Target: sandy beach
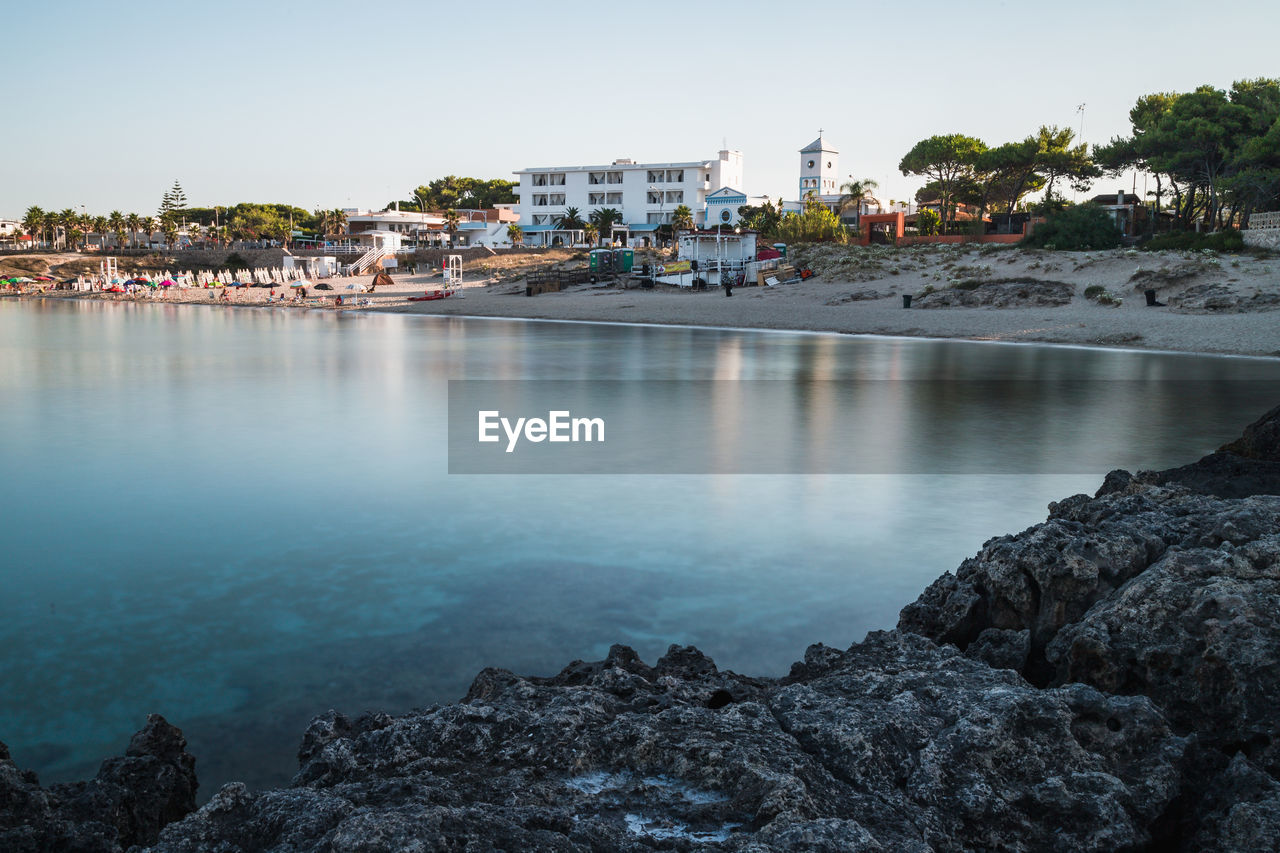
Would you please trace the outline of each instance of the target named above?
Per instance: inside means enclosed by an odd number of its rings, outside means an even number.
[[[209,304],[270,306],[279,310],[375,310],[417,314],[707,326],[1119,347],[1278,357],[1280,344],[1280,259],[1262,256],[1118,250],[1102,252],[1049,252],[1000,247],[933,246],[904,249],[829,246],[800,248],[793,257],[818,272],[817,278],[785,286],[736,288],[730,299],[719,288],[700,292],[660,285],[650,290],[632,286],[580,285],[565,291],[526,297],[523,278],[465,280],[482,272],[464,269],[465,286],[455,297],[418,303],[408,298],[441,288],[441,276],[393,273],[394,284],[363,293],[373,276],[328,279],[332,292],[309,288],[307,301],[278,301],[265,289],[184,290],[144,300]],[[46,295],[65,298],[139,299],[131,296],[58,292]],[[1147,306],[1143,291],[1153,289],[1161,306]],[[913,308],[903,310],[903,295],[913,295]]]
[[[700,292],[667,287],[648,289],[584,286],[565,292],[526,297],[520,282],[467,288],[463,297],[415,304],[378,292],[377,308],[411,313],[821,331],[842,333],[1127,347],[1193,352],[1280,356],[1280,312],[1267,308],[1280,308],[1280,260],[1116,251],[1092,253],[956,250],[864,251],[864,262],[845,263],[827,258],[813,260],[820,276],[805,282],[781,286],[737,288],[729,299],[718,288]],[[1010,307],[915,307],[948,289],[950,282],[991,281],[996,288],[1006,279],[1060,282],[1071,286],[1066,304],[1015,304]],[[1090,286],[1102,286],[1119,304],[1102,304],[1083,295]],[[1143,290],[1154,287],[1162,307],[1147,307]],[[406,278],[396,289],[414,290],[418,283]],[[913,294],[913,308],[904,311],[902,295]],[[1198,307],[1207,301],[1225,308]]]

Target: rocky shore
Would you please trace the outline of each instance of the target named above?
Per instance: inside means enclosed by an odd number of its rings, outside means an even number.
[[[313,851],[504,850],[961,851],[966,850],[1255,851],[1280,847],[1280,406],[1249,427],[1242,438],[1196,463],[1162,472],[1112,472],[1095,496],[1076,495],[1051,505],[1048,520],[1021,533],[995,538],[903,610],[896,630],[873,633],[845,651],[814,645],[783,679],[752,678],[721,670],[694,648],[673,647],[652,666],[619,645],[602,662],[575,662],[550,679],[485,669],[461,702],[393,717],[376,713],[353,719],[331,712],[315,719],[302,737],[298,774],[289,788],[259,792],[228,784],[196,811],[194,763],[179,732],[158,716],[90,782],[42,787],[0,748],[0,849],[7,851]]]

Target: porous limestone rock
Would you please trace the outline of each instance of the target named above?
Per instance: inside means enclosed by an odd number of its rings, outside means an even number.
[[[50,851],[74,851],[78,853],[118,853],[131,847],[155,842],[162,827],[194,811],[197,786],[194,758],[186,751],[186,742],[180,731],[153,713],[144,728],[133,737],[124,756],[106,760],[93,780],[41,787],[35,773],[18,770],[5,746],[0,743],[0,849],[9,853],[46,853]]]

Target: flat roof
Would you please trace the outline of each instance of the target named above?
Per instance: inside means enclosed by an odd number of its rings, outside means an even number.
[[[513,175],[540,172],[601,171],[614,171],[663,168],[663,169],[680,168],[700,168],[709,167],[712,161],[708,160],[662,163],[639,163],[600,165],[532,167],[514,171]]]

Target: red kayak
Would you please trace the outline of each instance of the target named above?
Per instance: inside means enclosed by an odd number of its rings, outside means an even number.
[[[423,296],[412,297],[408,297],[408,301],[434,301],[452,296],[455,291],[449,290],[441,290],[443,291],[425,292]]]

